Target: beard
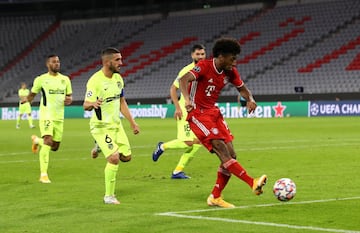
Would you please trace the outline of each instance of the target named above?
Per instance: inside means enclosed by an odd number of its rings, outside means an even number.
[[[57,73],[60,72],[60,67],[54,67],[56,68],[51,68],[51,70],[53,73]]]
[[[120,73],[119,70],[120,72],[120,68],[115,68],[117,67],[113,66],[113,64],[110,64],[109,70],[114,73]]]

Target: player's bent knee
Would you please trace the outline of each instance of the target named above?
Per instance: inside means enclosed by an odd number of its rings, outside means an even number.
[[[131,155],[125,156],[121,153],[120,152],[119,157],[120,161],[125,162],[129,162],[131,159]]]
[[[107,156],[107,160],[109,163],[117,165],[119,162],[119,156],[117,152],[113,154],[108,157]]]

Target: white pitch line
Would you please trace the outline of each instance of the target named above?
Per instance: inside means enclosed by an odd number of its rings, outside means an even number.
[[[239,220],[223,218],[210,217],[198,216],[185,215],[172,213],[173,214],[165,215],[162,216],[166,216],[182,218],[197,219],[203,220],[218,221],[226,222],[239,223],[256,225],[269,226],[286,228],[295,229],[300,229],[316,231],[332,232],[341,233],[360,233],[360,231],[355,231],[339,229],[324,228],[309,226],[302,226],[296,225],[282,224],[267,222],[250,221],[246,220]]]
[[[177,213],[175,214],[182,213],[197,213],[202,212],[219,211],[223,211],[237,209],[257,208],[262,207],[282,206],[283,205],[292,205],[305,204],[320,203],[327,202],[340,201],[353,200],[360,199],[360,196],[356,197],[337,198],[327,199],[314,200],[294,202],[295,201],[289,202],[282,202],[265,204],[261,204],[244,206],[238,206],[234,208],[213,208],[194,210],[181,211],[171,212],[167,212],[156,214],[159,215],[164,215],[168,213]]]
[[[320,203],[338,201],[353,200],[360,199],[360,195],[359,197],[336,198],[330,199],[317,200],[297,202],[277,203],[267,204],[253,205],[245,206],[241,206],[233,208],[226,208],[228,209],[220,208],[205,209],[171,212],[166,212],[154,214],[161,216],[183,218],[215,221],[230,222],[235,223],[252,224],[257,225],[279,227],[283,228],[298,229],[302,229],[307,230],[328,232],[343,233],[360,233],[360,231],[347,230],[343,229],[339,229],[323,228],[311,226],[303,226],[295,225],[283,224],[268,222],[253,221],[224,218],[202,216],[186,215],[184,214],[193,213],[216,211],[233,210],[237,208],[239,209],[254,208],[265,207],[269,207],[283,205],[309,204],[314,203]]]
[[[272,150],[293,149],[310,148],[325,147],[329,147],[350,146],[357,146],[360,144],[358,143],[339,143],[337,144],[333,143],[331,144],[324,144],[314,145],[308,146],[310,145],[306,145],[300,146],[302,145],[288,146],[275,146],[267,147],[247,148],[235,148],[237,152],[238,151],[257,151]],[[23,151],[21,152],[0,153],[0,157],[4,156],[13,156],[17,155],[34,154],[31,152],[25,152]],[[71,153],[78,152],[88,152],[91,150],[89,149],[77,149],[73,150],[65,149],[66,150],[61,150],[61,152],[73,152]],[[147,146],[143,145],[145,146],[135,146],[131,148],[133,149],[148,148],[153,148],[153,146]],[[139,154],[136,156],[148,156],[148,154]]]

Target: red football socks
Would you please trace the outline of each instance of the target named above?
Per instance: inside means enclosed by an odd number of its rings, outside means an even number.
[[[221,196],[221,193],[223,189],[224,189],[228,182],[231,176],[231,173],[228,171],[220,167],[217,173],[217,178],[216,183],[212,191],[212,194],[214,198],[217,198]]]
[[[244,181],[251,187],[252,187],[253,183],[253,178],[249,176],[248,175],[244,168],[234,159],[231,159],[222,165],[230,172],[239,178]]]

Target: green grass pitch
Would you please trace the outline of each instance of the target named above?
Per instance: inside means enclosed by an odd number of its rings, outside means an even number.
[[[160,233],[263,232],[285,232],[289,233],[318,232],[360,232],[360,161],[360,118],[356,117],[296,118],[248,119],[227,119],[229,126],[235,137],[234,146],[240,162],[251,176],[259,176],[264,173],[268,175],[268,183],[265,187],[263,196],[255,196],[246,184],[233,176],[223,193],[225,199],[238,207],[230,210],[207,207],[206,199],[214,185],[219,159],[202,148],[184,171],[193,178],[186,180],[171,180],[170,176],[183,150],[167,150],[156,163],[152,161],[151,154],[157,142],[174,139],[176,135],[174,119],[136,119],[142,129],[139,135],[132,135],[128,123],[123,121],[133,148],[133,160],[129,163],[120,163],[116,192],[121,204],[117,206],[103,204],[102,200],[104,189],[104,174],[105,158],[101,156],[95,160],[90,158],[90,153],[93,143],[89,130],[87,119],[66,119],[63,139],[59,151],[50,153],[49,174],[52,184],[42,184],[38,182],[39,174],[38,156],[31,153],[30,134],[39,134],[39,129],[29,129],[26,121],[22,121],[20,130],[15,130],[15,121],[0,121],[0,233],[70,233],[74,232],[89,233],[136,233],[151,232]],[[272,193],[272,185],[280,177],[289,177],[297,184],[297,196],[288,203],[282,203],[276,200]]]

